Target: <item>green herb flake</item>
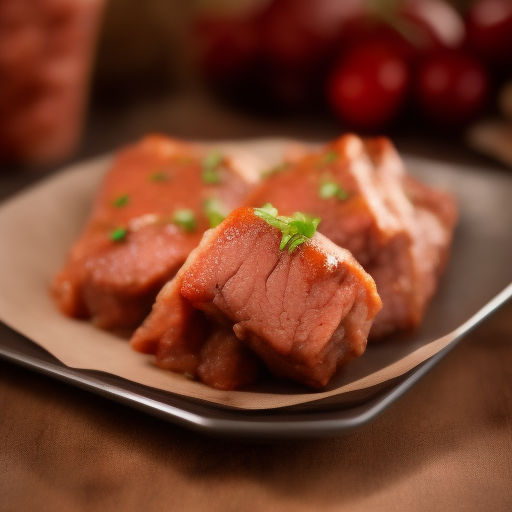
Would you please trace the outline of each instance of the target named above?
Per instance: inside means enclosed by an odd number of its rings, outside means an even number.
[[[341,201],[346,200],[348,196],[347,192],[343,189],[336,183],[332,181],[326,181],[320,185],[319,190],[319,196],[324,199],[336,198]]]
[[[209,222],[211,228],[215,228],[225,219],[225,215],[223,213],[224,209],[220,200],[213,198],[208,198],[204,203],[203,209],[206,216]]]
[[[187,232],[194,232],[196,229],[196,221],[195,216],[193,211],[189,209],[182,209],[176,211],[173,216],[173,223],[182,228]]]
[[[284,250],[287,246],[290,253],[301,244],[304,243],[313,236],[317,229],[320,219],[311,217],[299,212],[294,213],[292,217],[279,216],[277,210],[271,204],[267,204],[260,208],[255,208],[254,211],[256,215],[264,220],[270,225],[279,229],[282,233],[282,237],[279,250]]]
[[[160,182],[167,181],[169,180],[169,176],[167,173],[163,172],[156,172],[149,176],[149,180],[153,182]]]
[[[202,174],[202,179],[204,183],[209,184],[217,184],[221,182],[221,180],[217,170],[209,168],[210,169],[203,169]]]
[[[127,205],[128,204],[130,199],[128,194],[125,194],[118,197],[114,200],[112,201],[112,205],[117,208],[120,208]]]
[[[223,155],[218,151],[212,151],[203,158],[202,164],[203,168],[214,168],[218,167],[221,163],[223,159]]]
[[[127,229],[125,228],[120,227],[112,231],[109,236],[111,240],[115,242],[119,242],[124,240],[127,234]]]
[[[325,154],[322,161],[323,164],[328,164],[332,163],[336,161],[338,157],[338,153],[337,152],[332,150]]]
[[[221,182],[220,176],[218,172],[220,164],[222,163],[224,157],[221,153],[217,151],[213,151],[204,157],[202,161],[202,180],[207,184],[217,184]]]

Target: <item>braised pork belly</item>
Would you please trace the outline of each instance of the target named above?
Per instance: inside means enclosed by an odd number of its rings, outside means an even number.
[[[220,390],[234,390],[252,385],[266,372],[318,389],[324,389],[338,369],[365,352],[367,340],[380,340],[395,332],[418,327],[446,266],[458,212],[452,196],[410,178],[392,143],[386,138],[364,139],[348,134],[316,151],[296,150],[294,157],[257,180],[257,160],[229,153],[221,153],[154,134],[119,152],[104,179],[82,235],[71,250],[66,264],[54,280],[51,291],[60,309],[68,316],[92,320],[100,329],[137,328],[130,342],[136,351],[154,355],[157,367],[186,375]]]
[[[86,226],[81,236],[72,248],[65,266],[52,283],[52,293],[61,310],[68,316],[91,319],[99,327],[108,329],[137,327],[149,312],[157,294],[165,283],[172,278],[191,252],[198,244],[204,232],[221,221],[225,215],[240,205],[246,197],[250,187],[248,164],[240,159],[154,134],[118,153],[99,190]]]
[[[235,389],[250,382],[258,376],[254,355],[258,356],[272,373],[317,388],[325,386],[338,368],[364,352],[370,326],[381,305],[374,282],[348,251],[339,247],[312,229],[308,230],[315,221],[298,216],[282,218],[272,209],[241,208],[232,213],[220,226],[207,232],[174,279],[162,289],[150,315],[135,333],[131,342],[133,349],[155,354],[158,366],[193,375],[219,389]],[[193,361],[190,365],[183,365],[182,360]],[[229,362],[232,358],[237,360],[236,366]],[[216,371],[215,378],[211,378],[212,368]]]
[[[349,250],[374,279],[383,302],[383,308],[376,318],[370,334],[370,339],[379,339],[395,331],[414,328],[419,325],[429,302],[435,292],[447,259],[457,218],[455,202],[450,195],[422,184],[407,176],[403,163],[390,141],[385,138],[364,140],[354,135],[345,135],[318,151],[305,154],[295,161],[278,168],[251,193],[246,205],[255,207],[271,202],[284,216],[296,211],[302,211],[322,219],[318,230],[339,246]]]

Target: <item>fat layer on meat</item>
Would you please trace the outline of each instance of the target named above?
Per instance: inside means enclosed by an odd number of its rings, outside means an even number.
[[[172,342],[179,353],[192,328],[199,322],[184,323],[176,312],[176,304],[188,311],[202,311],[214,326],[213,331],[228,329],[236,335],[236,339],[251,350],[244,355],[231,336],[227,338],[234,348],[221,349],[221,337],[217,336],[216,352],[226,365],[228,350],[236,351],[240,368],[248,367],[248,354],[255,353],[276,376],[289,378],[313,387],[321,387],[327,384],[338,367],[363,353],[371,323],[381,306],[373,280],[347,251],[337,246],[318,233],[292,252],[279,250],[282,233],[257,216],[252,208],[243,208],[235,211],[217,228],[206,233],[198,248],[194,250],[175,278],[162,289],[150,315],[133,336],[131,343],[136,350],[155,353],[160,366],[162,344],[167,340],[166,355],[172,354]],[[209,351],[192,344],[190,352],[199,355],[196,372],[204,381],[206,373],[201,371],[201,352],[206,359]],[[237,386],[224,383],[222,389],[232,389]],[[235,381],[241,377],[232,373],[229,378]]]
[[[318,230],[335,243],[349,250],[374,279],[384,305],[373,324],[369,339],[379,339],[395,331],[413,328],[420,323],[426,308],[437,287],[439,279],[446,263],[457,217],[455,202],[450,195],[422,184],[407,176],[403,163],[390,141],[386,137],[364,140],[354,135],[344,135],[319,151],[307,153],[269,177],[253,190],[245,204],[259,207],[269,202],[285,216],[300,211],[322,218]],[[328,197],[322,193],[326,184],[338,187],[337,193]]]

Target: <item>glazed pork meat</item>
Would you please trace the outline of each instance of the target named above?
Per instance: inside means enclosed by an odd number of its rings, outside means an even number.
[[[242,204],[249,191],[255,170],[251,160],[245,161],[239,154],[233,157],[154,134],[119,152],[111,168],[106,175],[93,204],[92,211],[82,235],[72,248],[65,266],[53,281],[52,293],[60,309],[68,316],[90,319],[99,327],[109,329],[137,327],[150,311],[156,295],[167,281],[172,278],[191,252],[199,243],[204,232],[222,221],[225,215]]]
[[[295,211],[301,211],[323,219],[318,230],[336,244],[351,251],[356,259],[374,279],[383,302],[383,308],[376,318],[370,334],[370,339],[379,339],[395,331],[410,329],[419,325],[446,263],[457,218],[456,204],[450,195],[422,184],[407,175],[403,164],[391,142],[385,138],[364,140],[354,135],[344,135],[319,151],[306,154],[289,164],[281,167],[254,189],[245,205],[257,207],[269,202],[285,216]]]
[[[255,380],[258,374],[258,358],[275,376],[284,377],[318,389],[325,386],[338,368],[364,352],[371,324],[381,305],[374,282],[348,251],[339,247],[315,231],[316,221],[297,214],[292,217],[279,217],[275,209],[239,208],[216,228],[206,232],[200,244],[191,254],[175,278],[162,289],[150,315],[135,333],[131,341],[132,347],[139,351],[156,355],[156,364],[161,367],[195,376],[212,386],[222,389],[236,389]]]

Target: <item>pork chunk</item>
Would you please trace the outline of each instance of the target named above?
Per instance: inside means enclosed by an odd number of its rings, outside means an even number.
[[[69,316],[90,319],[101,328],[133,328],[139,325],[149,312],[159,290],[177,271],[215,219],[230,212],[245,199],[250,188],[247,176],[251,171],[241,157],[232,158],[161,136],[153,135],[119,152],[111,168],[106,175],[97,195],[87,224],[80,238],[71,250],[66,265],[53,281],[52,293],[60,309]]]
[[[325,386],[338,368],[364,352],[370,326],[381,305],[373,280],[346,250],[340,248],[318,233],[292,251],[280,249],[281,231],[256,215],[252,208],[241,208],[232,213],[219,227],[206,233],[199,246],[191,255],[174,280],[161,291],[150,315],[132,337],[132,347],[145,352],[147,347],[159,346],[169,331],[179,332],[169,310],[170,306],[182,300],[189,307],[203,312],[215,328],[232,329],[238,340],[260,357],[268,368],[278,377],[285,377],[316,388]],[[180,347],[183,341],[176,339],[176,346]]]
[[[376,318],[370,333],[370,339],[379,339],[395,331],[413,328],[419,325],[430,300],[436,289],[447,259],[457,218],[455,202],[449,194],[428,187],[407,176],[403,163],[390,141],[385,138],[363,140],[354,135],[344,135],[319,151],[306,154],[271,176],[252,191],[245,205],[258,207],[271,202],[284,216],[298,210],[323,219],[318,230],[338,245],[351,251],[356,259],[374,279],[383,302],[383,308]]]
[[[200,363],[197,368],[197,375],[202,382],[214,388],[224,390],[234,390],[249,386],[257,381],[261,372],[261,362],[249,348],[236,337],[232,329],[226,327],[216,329],[206,340],[200,351]]]

